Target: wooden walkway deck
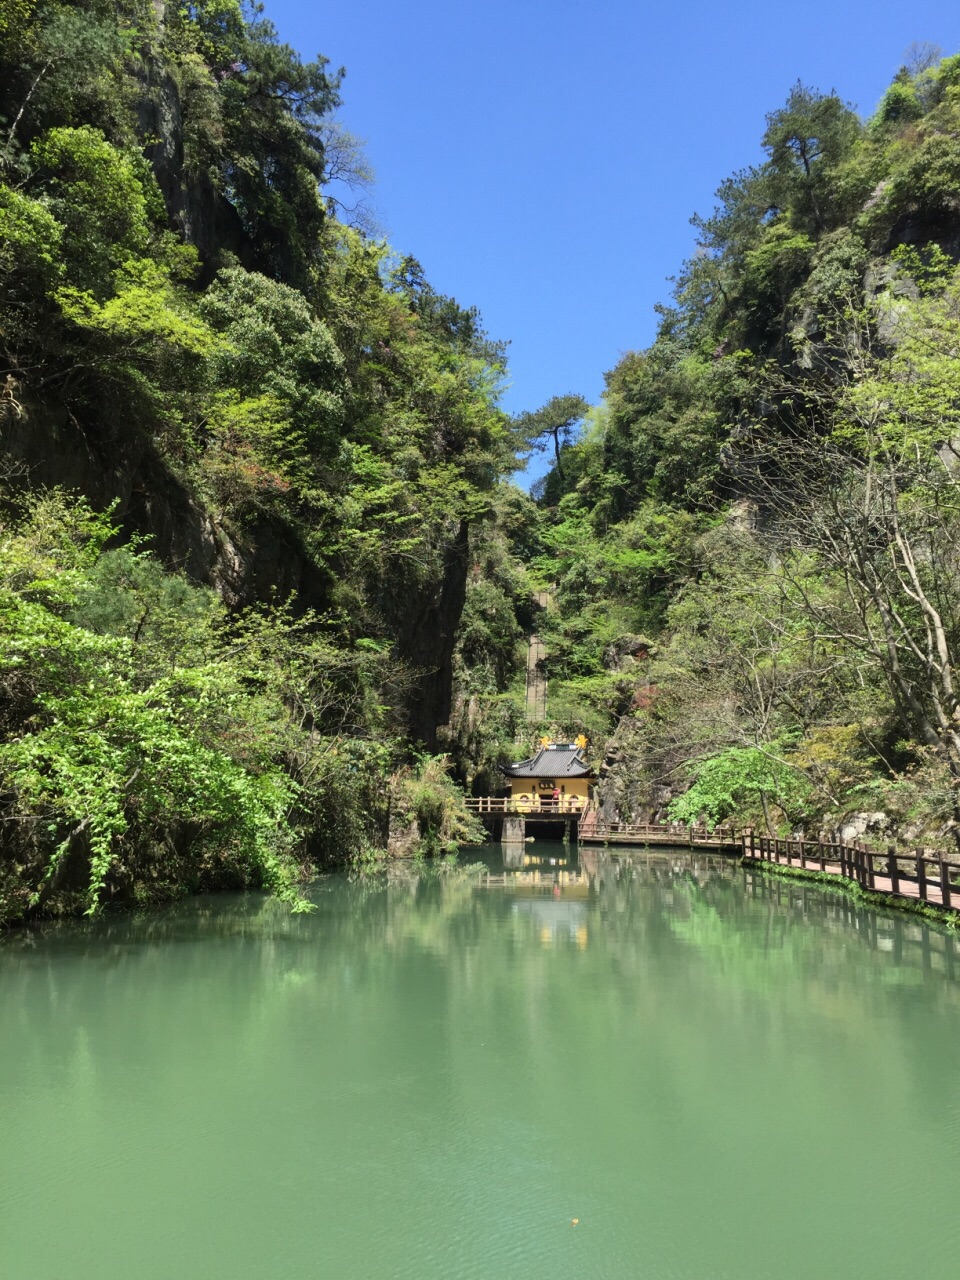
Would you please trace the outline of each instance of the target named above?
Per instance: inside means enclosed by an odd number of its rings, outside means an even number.
[[[720,828],[705,834],[703,828],[687,829],[672,836],[662,828],[651,826],[644,828],[627,828],[622,832],[611,830],[605,844],[668,844],[738,853],[745,863],[767,863],[832,876],[858,884],[863,889],[960,913],[960,862],[942,853],[918,849],[909,853],[889,847],[885,852],[873,850],[860,842],[848,843],[837,840],[800,840],[772,838],[730,828]]]
[[[742,855],[746,861],[763,862],[836,876],[853,882],[868,890],[922,902],[956,912],[960,910],[960,863],[939,853],[927,853],[921,848],[910,854],[896,851],[892,846],[882,853],[859,843],[849,844],[838,841],[813,841],[770,838],[744,832],[742,839]]]
[[[652,846],[693,847],[740,852],[742,847],[741,832],[731,827],[718,827],[711,831],[704,827],[684,827],[677,824],[640,824],[604,823],[598,820],[590,821],[594,814],[589,813],[580,825],[578,839],[581,844],[627,845],[647,847]]]
[[[536,808],[507,797],[480,797],[466,800],[468,808],[479,815],[514,817],[530,821],[568,820],[575,822],[579,844],[639,848],[662,847],[711,850],[740,856],[745,862],[768,863],[807,872],[816,872],[852,882],[867,890],[960,914],[960,860],[955,856],[918,849],[909,853],[890,847],[881,852],[858,842],[850,844],[836,839],[802,840],[772,838],[732,827],[680,826],[676,824],[606,823],[590,803],[583,808],[573,800],[550,801]]]

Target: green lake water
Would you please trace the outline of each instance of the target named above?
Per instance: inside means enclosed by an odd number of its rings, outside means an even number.
[[[868,911],[833,893],[752,873],[717,857],[665,854],[617,860],[597,851],[566,867],[561,846],[533,845],[525,870],[484,878],[395,867],[382,881],[326,877],[314,886],[315,914],[295,917],[257,895],[204,897],[161,911],[11,933],[0,939],[0,1276],[5,1280],[308,1280],[664,1280],[957,1277],[960,1269],[960,942],[905,915]],[[482,851],[492,872],[500,872],[495,851]]]

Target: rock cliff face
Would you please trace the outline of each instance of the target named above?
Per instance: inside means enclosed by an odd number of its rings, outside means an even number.
[[[115,503],[115,516],[125,533],[150,538],[150,547],[167,566],[217,590],[232,608],[295,595],[298,606],[322,611],[330,606],[332,583],[328,574],[314,563],[293,530],[279,520],[265,516],[247,525],[242,532],[226,528],[173,471],[144,434],[128,424],[98,423],[96,431],[83,428],[62,405],[25,400],[20,418],[9,415],[0,425],[4,451],[19,475],[13,480],[24,488],[57,487],[78,492],[100,511]],[[377,607],[394,638],[396,656],[411,673],[404,715],[410,737],[432,751],[437,748],[437,728],[449,720],[451,708],[453,648],[467,588],[468,526],[461,521],[445,549],[440,574],[421,585],[383,581],[375,591]]]
[[[145,357],[152,399],[141,416],[135,390],[113,391],[111,355],[85,365],[82,326],[56,316],[69,340],[38,338],[36,346],[56,373],[39,375],[37,354],[8,350],[8,319],[0,315],[1,354],[17,378],[19,404],[0,418],[4,469],[22,489],[58,487],[79,494],[100,512],[110,507],[125,536],[140,535],[164,565],[216,590],[231,608],[292,598],[301,610],[340,612],[344,582],[357,596],[356,631],[392,641],[394,657],[405,667],[405,706],[397,708],[411,739],[435,750],[438,726],[450,720],[453,646],[466,595],[467,525],[439,504],[423,540],[431,568],[406,575],[402,555],[394,556],[373,516],[373,563],[382,549],[382,581],[371,581],[345,537],[320,553],[312,542],[337,474],[353,475],[336,452],[348,439],[357,452],[382,449],[386,476],[392,464],[393,437],[403,438],[409,415],[437,437],[424,451],[432,464],[459,466],[465,442],[446,431],[450,406],[414,405],[419,367],[400,350],[395,359],[386,338],[368,391],[361,366],[371,353],[365,336],[356,337],[353,311],[336,336],[339,301],[326,291],[324,253],[346,253],[340,240],[322,241],[326,212],[316,192],[325,161],[318,121],[338,100],[318,67],[305,67],[294,57],[285,73],[286,47],[273,43],[266,23],[248,28],[237,46],[261,59],[239,99],[220,93],[234,73],[185,44],[165,40],[171,5],[152,0],[156,22],[118,75],[117,111],[125,117],[122,143],[109,136],[108,120],[77,121],[121,152],[135,134],[152,166],[170,229],[199,254],[197,279],[170,278],[185,315],[223,267],[244,268],[256,275],[255,292],[277,310],[249,340],[256,372],[229,389],[251,410],[222,451],[259,496],[258,476],[274,477],[291,502],[251,509],[258,496],[226,513],[182,460],[216,434],[208,411],[219,391],[187,387],[164,421],[167,389],[175,394],[189,381],[173,360],[153,379],[160,357]],[[378,289],[391,301],[380,309],[402,349],[414,324],[361,246],[355,251],[375,309]],[[277,377],[280,392],[263,385],[280,362],[278,351],[314,325],[328,332],[329,350],[318,340]],[[257,405],[283,399],[290,434],[278,445]],[[242,152],[265,208],[255,211],[236,180],[233,144]],[[46,317],[39,302],[47,286],[28,274],[3,296],[35,293],[36,329],[43,336]],[[284,75],[299,75],[310,103],[283,113]],[[195,424],[191,441],[165,448],[166,433],[184,420]],[[149,191],[150,226],[137,245],[160,240],[155,192]],[[290,453],[302,447],[313,469],[283,471]],[[109,255],[90,260],[107,287]],[[339,371],[335,390],[323,382],[326,360]],[[211,388],[231,376],[208,370]],[[30,126],[40,133],[48,122],[39,116]],[[248,320],[254,330],[259,316],[252,303]],[[132,249],[111,247],[119,262]],[[270,74],[279,77],[273,97],[268,91]],[[107,230],[91,233],[101,249]],[[297,413],[315,391],[316,405]],[[304,226],[302,245],[290,230]],[[68,167],[62,182],[77,184]],[[345,402],[353,394],[353,419]],[[94,218],[89,208],[75,218]]]
[[[323,608],[327,600],[327,579],[314,566],[293,533],[280,522],[263,519],[239,537],[226,530],[174,472],[143,433],[132,427],[98,422],[96,433],[84,427],[61,405],[26,400],[20,418],[8,418],[1,427],[5,454],[20,472],[15,481],[28,488],[60,487],[78,492],[100,511],[115,503],[115,516],[125,533],[149,537],[150,546],[167,567],[185,572],[192,580],[215,587],[232,606],[296,593],[304,607]]]
[[[446,548],[440,576],[425,588],[413,592],[392,590],[389,583],[382,584],[380,594],[382,609],[396,638],[397,654],[414,676],[414,689],[406,707],[410,738],[423,743],[431,752],[437,749],[437,728],[449,722],[452,706],[454,645],[466,594],[468,562],[468,525],[461,521]]]
[[[184,147],[184,105],[176,82],[168,70],[155,62],[146,61],[139,72],[141,91],[137,104],[138,131],[141,137],[156,139],[146,151],[165,202],[171,227],[198,250],[204,268],[201,283],[207,283],[214,273],[218,261],[229,255],[248,269],[252,268],[254,254],[238,213],[216,188],[209,174],[201,172],[186,174]]]

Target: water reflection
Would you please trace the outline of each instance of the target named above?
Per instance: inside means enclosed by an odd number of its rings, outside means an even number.
[[[767,963],[778,948],[813,955],[820,964],[833,953],[850,973],[869,952],[884,956],[884,982],[897,973],[912,982],[926,975],[954,980],[960,973],[957,938],[952,930],[897,911],[880,911],[818,885],[783,880],[749,869],[722,855],[655,850],[614,855],[605,849],[520,845],[499,857],[500,846],[467,851],[467,866],[450,872],[398,861],[384,874],[352,882],[335,875],[318,880],[312,894],[319,911],[312,916],[296,917],[260,894],[222,895],[187,900],[165,910],[111,914],[91,922],[53,922],[0,935],[0,968],[8,995],[14,977],[88,958],[104,973],[121,975],[132,955],[176,962],[179,945],[195,953],[198,942],[232,942],[251,956],[268,946],[270,961],[312,944],[320,924],[325,935],[356,949],[375,941],[397,947],[417,942],[447,954],[458,943],[465,923],[482,915],[496,932],[520,914],[535,922],[569,920],[571,930],[601,922],[606,948],[618,947],[620,964],[651,934],[709,952],[726,936],[743,954],[762,953]],[[511,903],[507,918],[499,908],[503,898]]]
[[[708,946],[723,929],[738,934],[742,950],[756,950],[759,926],[763,924],[763,951],[787,939],[792,925],[800,921],[817,931],[816,956],[821,962],[827,936],[837,942],[848,965],[853,961],[848,949],[889,954],[895,969],[884,969],[885,979],[913,983],[917,973],[941,974],[953,981],[960,973],[960,950],[954,930],[902,912],[879,910],[862,904],[838,891],[812,883],[784,880],[738,865],[735,859],[718,854],[681,852],[675,849],[633,851],[617,854],[605,849],[551,845],[533,852],[530,845],[504,846],[503,868],[483,871],[476,880],[477,890],[499,890],[538,902],[538,906],[513,904],[542,924],[548,919],[569,920],[568,932],[587,927],[590,911],[599,911],[607,929],[616,928],[618,919],[633,924],[641,917],[646,928],[662,928],[694,945]],[[588,900],[574,908],[570,898]],[[563,899],[545,906],[543,898]]]
[[[774,879],[710,852],[583,850],[539,841],[501,859],[498,848],[472,851],[459,871],[397,864],[376,878],[323,877],[312,889],[317,912],[301,918],[254,894],[191,900],[169,910],[13,932],[0,939],[0,1182],[0,1275],[95,1277],[313,1277],[486,1280],[490,1275],[625,1280],[637,1277],[909,1275],[922,1238],[926,1276],[953,1276],[958,1237],[953,1206],[960,1121],[960,977],[953,933],[897,912],[878,912],[816,885]],[[909,1228],[887,1211],[892,1172],[912,1193]]]

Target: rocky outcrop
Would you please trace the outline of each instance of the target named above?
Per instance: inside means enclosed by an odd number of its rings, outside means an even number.
[[[388,856],[398,858],[412,858],[416,853],[421,841],[421,834],[418,819],[402,811],[398,811],[391,807],[386,848]]]
[[[608,646],[604,653],[604,666],[609,670],[619,672],[630,671],[648,660],[656,647],[653,641],[644,636],[629,634],[619,637]]]
[[[395,654],[413,675],[413,686],[408,700],[407,719],[410,737],[432,751],[437,750],[439,726],[447,724],[451,716],[453,685],[453,656],[456,634],[465,601],[468,563],[468,525],[462,520],[444,549],[441,570],[435,580],[413,586],[387,582],[380,584],[379,599],[382,614],[395,638]]]
[[[0,424],[0,444],[15,472],[14,483],[29,489],[58,487],[77,492],[99,511],[114,505],[114,515],[125,534],[148,537],[150,549],[171,569],[183,572],[192,580],[215,587],[231,607],[295,594],[303,607],[324,608],[329,598],[327,577],[314,565],[294,532],[278,520],[262,517],[239,533],[218,522],[141,431],[115,424],[98,424],[97,434],[84,429],[65,407],[24,398],[20,416],[8,415]]]
[[[870,838],[881,839],[889,835],[890,820],[885,812],[867,812],[863,811],[848,815],[839,829],[840,838],[847,842],[853,842]]]
[[[19,416],[8,413],[0,422],[0,446],[16,473],[13,482],[25,489],[58,487],[78,492],[98,511],[111,506],[124,534],[147,537],[151,549],[165,565],[217,590],[231,607],[295,597],[298,607],[324,610],[330,605],[331,579],[312,559],[293,529],[278,518],[262,515],[237,530],[218,520],[160,454],[146,435],[130,425],[98,423],[96,433],[85,429],[64,406],[24,398]],[[405,716],[411,738],[432,751],[437,750],[437,730],[451,715],[454,642],[465,599],[467,571],[467,524],[456,525],[442,556],[439,574],[422,582],[383,581],[374,589],[379,612],[395,642],[395,655],[410,673]]]
[[[236,210],[217,187],[211,173],[198,166],[188,171],[185,153],[185,115],[189,113],[189,101],[185,105],[179,84],[161,62],[150,59],[140,65],[136,74],[142,88],[137,104],[138,132],[142,138],[154,140],[145,148],[165,203],[171,227],[198,250],[203,264],[202,283],[206,283],[228,255],[250,269],[254,256],[253,249]]]

